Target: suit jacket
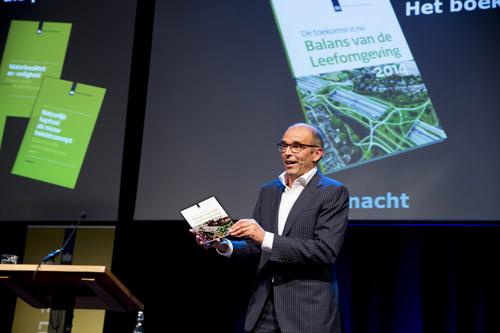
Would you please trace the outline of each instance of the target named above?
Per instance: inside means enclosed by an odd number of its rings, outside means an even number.
[[[303,190],[290,211],[282,235],[278,235],[278,210],[284,186],[278,179],[263,186],[260,192],[254,211],[253,217],[265,230],[275,233],[271,253],[261,252],[260,247],[249,241],[233,242],[233,258],[247,261],[253,258],[256,264],[256,279],[254,291],[249,303],[244,330],[251,331],[257,322],[270,289],[273,288],[275,310],[277,319],[282,332],[312,333],[341,332],[337,285],[334,265],[342,244],[347,226],[349,193],[341,183],[317,173]]]

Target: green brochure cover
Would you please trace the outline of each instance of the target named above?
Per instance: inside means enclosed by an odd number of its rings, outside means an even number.
[[[0,114],[8,116],[24,117],[29,118],[43,77],[49,77],[60,78],[66,53],[72,23],[42,22],[13,20],[11,23],[0,67]]]
[[[13,168],[12,173],[18,175],[73,189],[74,190],[80,171],[104,97],[106,89],[52,78],[44,78],[29,123]]]

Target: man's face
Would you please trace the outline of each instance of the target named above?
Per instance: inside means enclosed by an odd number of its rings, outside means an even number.
[[[293,153],[289,146],[286,150],[281,152],[281,156],[286,174],[290,182],[289,184],[310,170],[315,167],[316,162],[320,159],[323,153],[323,149],[315,147],[304,147],[299,153]],[[282,140],[283,143],[289,145],[296,143],[307,145],[317,145],[314,139],[311,129],[306,127],[296,126],[288,129],[284,134]]]

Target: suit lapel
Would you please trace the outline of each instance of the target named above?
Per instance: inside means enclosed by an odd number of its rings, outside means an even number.
[[[285,236],[289,233],[290,230],[297,220],[300,214],[311,202],[316,196],[320,189],[320,186],[322,186],[322,176],[318,171],[304,189],[297,199],[292,208],[290,212],[286,221],[284,229],[282,235]]]
[[[281,181],[277,180],[274,196],[274,197],[272,201],[274,205],[272,208],[272,221],[271,232],[275,234],[279,233],[278,232],[278,221],[279,207],[281,200],[282,194],[284,190],[284,186],[281,182]]]
[[[284,190],[284,186],[281,181],[277,180],[273,192],[271,195],[270,202],[272,202],[270,209],[271,209],[271,219],[269,223],[268,230],[276,235],[278,232],[278,220],[279,206],[281,201],[281,197]],[[258,266],[258,272],[262,269],[269,259],[270,255],[268,252],[262,251],[261,252],[260,258]],[[265,230],[267,226],[263,226]]]

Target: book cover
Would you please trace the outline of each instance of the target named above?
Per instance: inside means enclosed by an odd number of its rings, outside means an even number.
[[[229,234],[228,230],[234,223],[214,196],[209,198],[181,211],[181,213],[193,230],[203,243],[207,243],[224,237]]]
[[[447,137],[439,121],[426,87],[389,0],[270,0],[292,73],[306,122],[320,128],[325,136],[325,156],[320,163],[323,172],[327,174],[444,141]]]
[[[44,78],[32,114],[12,171],[13,174],[73,189],[75,188],[101,107],[107,89],[53,78]]]
[[[30,116],[42,82],[44,77],[60,78],[62,71],[72,26],[71,23],[13,20],[11,23],[0,66],[0,113],[6,116],[29,118]]]

